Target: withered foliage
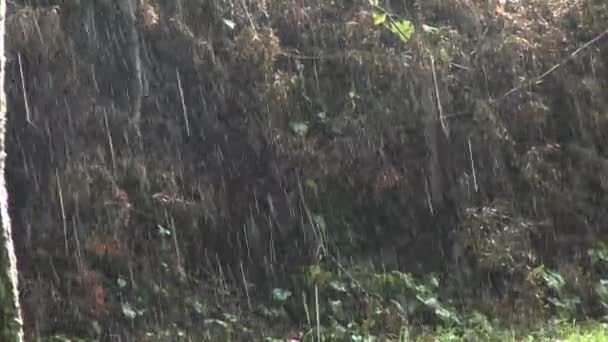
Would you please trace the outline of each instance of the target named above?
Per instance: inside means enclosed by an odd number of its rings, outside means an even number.
[[[317,253],[322,243],[341,255],[379,260],[379,250],[393,255],[389,266],[402,269],[465,274],[451,281],[478,281],[467,286],[489,287],[508,313],[528,302],[521,317],[540,308],[531,299],[536,288],[525,281],[527,272],[538,263],[580,262],[577,256],[594,240],[604,238],[608,215],[607,145],[608,119],[608,53],[604,39],[587,46],[573,58],[575,50],[602,34],[608,13],[606,3],[596,0],[523,0],[488,9],[483,1],[402,1],[391,10],[416,24],[417,32],[406,45],[389,32],[373,25],[372,10],[365,1],[277,0],[255,1],[141,1],[137,19],[144,81],[141,138],[129,126],[128,64],[125,60],[125,28],[110,1],[14,1],[9,20],[11,56],[8,66],[10,120],[9,179],[21,265],[38,282],[51,284],[38,290],[55,296],[48,311],[63,309],[75,313],[71,319],[85,321],[90,314],[104,324],[105,333],[119,329],[104,318],[106,312],[120,312],[119,291],[101,284],[124,271],[143,287],[164,283],[164,275],[187,276],[204,283],[212,273],[238,288],[245,282],[257,283],[259,289],[285,282]],[[69,280],[61,274],[79,271],[79,283],[91,293],[92,302],[70,301]],[[46,322],[30,310],[29,324],[40,334],[70,328],[70,323]],[[326,233],[320,241],[313,221],[322,216]],[[241,296],[227,296],[235,306],[246,292],[240,288]],[[422,24],[439,28],[438,33],[424,32]]]

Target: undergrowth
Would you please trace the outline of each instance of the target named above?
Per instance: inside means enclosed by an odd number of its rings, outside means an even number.
[[[206,340],[211,341],[291,340],[318,341],[443,341],[602,340],[606,333],[602,321],[608,308],[608,247],[602,243],[608,221],[608,147],[607,55],[604,42],[608,7],[603,0],[526,0],[496,3],[493,9],[472,0],[378,1],[293,1],[139,0],[137,31],[142,44],[141,71],[124,60],[132,30],[111,1],[11,0],[8,32],[12,47],[7,66],[9,109],[12,115],[7,161],[27,333],[32,339],[62,333],[92,338],[144,341]],[[136,68],[143,74],[141,137],[132,128],[129,77]],[[56,341],[81,340],[57,336]]]

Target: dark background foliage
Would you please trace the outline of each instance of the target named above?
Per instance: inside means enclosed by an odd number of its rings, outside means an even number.
[[[418,31],[407,44],[373,23],[371,6],[365,1],[142,1],[136,12],[144,81],[140,138],[131,122],[134,66],[129,50],[129,22],[116,1],[20,1],[10,3],[8,86],[10,120],[9,181],[28,332],[35,337],[58,333],[135,335],[146,327],[192,317],[174,302],[195,293],[212,293],[219,304],[246,310],[250,296],[261,300],[273,286],[301,287],[301,270],[325,252],[344,260],[422,274],[438,271],[459,294],[481,306],[502,300],[509,315],[517,316],[531,267],[542,264],[571,269],[572,276],[589,274],[586,249],[605,235],[608,183],[606,90],[608,59],[604,39],[569,60],[575,49],[600,34],[608,12],[602,1],[524,1],[493,11],[473,1],[403,1],[391,7],[396,15],[413,21]],[[140,327],[119,319],[125,303],[137,297],[146,301],[150,314]],[[534,79],[559,62],[561,66],[538,82]],[[422,24],[440,28],[439,34],[423,33]]]

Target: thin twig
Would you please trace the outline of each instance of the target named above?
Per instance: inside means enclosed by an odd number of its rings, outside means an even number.
[[[429,53],[431,63],[431,67],[435,92],[436,104],[438,112],[440,124],[443,131],[446,137],[449,137],[449,131],[444,119],[443,108],[441,102],[439,90],[436,73],[435,66],[435,62],[434,58],[430,52]]]
[[[185,100],[184,91],[182,84],[180,75],[179,70],[180,69],[176,68],[176,75],[178,88],[182,107],[182,111],[185,123],[186,133],[189,138],[191,134],[188,117],[188,113],[186,104]]]
[[[61,214],[63,227],[64,243],[65,252],[66,256],[69,255],[69,250],[67,234],[67,221],[65,207],[64,208],[63,192],[58,173],[58,171],[56,168],[56,173],[55,175],[58,194],[60,205]]]
[[[339,268],[341,272],[343,272],[356,288],[365,296],[369,298],[381,299],[382,298],[378,294],[372,293],[365,289],[363,285],[352,276],[350,272],[333,256],[328,254],[327,257]]]
[[[560,62],[556,64],[550,68],[542,74],[532,79],[533,80],[524,81],[517,86],[506,92],[502,97],[503,99],[512,94],[524,88],[532,85],[536,85],[542,83],[543,79],[571,60],[578,55],[578,54],[608,35],[608,29],[607,29],[589,41],[584,44],[567,57]]]
[[[241,3],[249,22],[254,34],[254,38],[258,40],[260,39],[258,33],[257,28],[250,13],[244,0],[242,0]]]
[[[26,122],[29,124],[33,125],[32,121],[31,120],[31,111],[28,96],[25,81],[25,79],[23,66],[22,59],[20,51],[17,55],[21,80],[22,90],[26,114]]]
[[[468,145],[470,157],[470,163],[472,175],[473,176],[474,186],[475,192],[478,192],[478,185],[477,181],[476,170],[475,166],[473,153],[472,149],[471,138],[469,137],[468,141]]]

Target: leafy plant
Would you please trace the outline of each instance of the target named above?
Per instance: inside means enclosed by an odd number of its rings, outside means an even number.
[[[555,307],[561,316],[571,317],[575,314],[578,306],[581,302],[579,297],[568,291],[564,278],[557,272],[547,269],[542,265],[533,270],[531,273],[531,277],[538,279],[545,286],[546,286],[551,293],[546,299],[546,300]]]
[[[601,264],[607,264],[608,262],[608,244],[605,242],[598,242],[591,248],[587,251],[587,253],[591,260],[592,264],[596,265]]]
[[[403,43],[407,44],[410,40],[412,35],[415,31],[414,25],[411,21],[403,19],[398,18],[389,13],[384,9],[380,7],[377,0],[369,0],[373,8],[372,16],[373,14],[374,25],[379,26],[383,26],[390,30],[393,34],[400,38]]]
[[[415,31],[415,28],[412,21],[400,18],[390,13],[379,5],[379,0],[370,0],[370,4],[372,7],[372,14],[374,25],[378,26],[382,26],[386,28],[399,38],[403,43],[407,44],[410,40]],[[439,35],[440,29],[434,26],[423,24],[422,27],[423,32],[435,35]]]
[[[608,270],[608,244],[604,242],[597,242],[593,247],[589,249],[587,253],[590,258],[591,263],[595,266],[596,269],[599,274],[600,279],[595,287],[595,291],[599,298],[601,304],[604,309],[608,309],[608,280],[604,278],[608,276],[607,272]]]
[[[418,310],[421,305],[425,308],[430,310],[442,321],[449,323],[461,324],[462,322],[455,309],[441,302],[438,295],[439,285],[439,281],[436,275],[431,274],[421,280],[416,280],[411,274],[398,271],[391,271],[393,272],[373,275],[377,283],[384,288],[386,295],[392,295],[397,297],[395,303],[404,317],[408,317],[414,314]]]

